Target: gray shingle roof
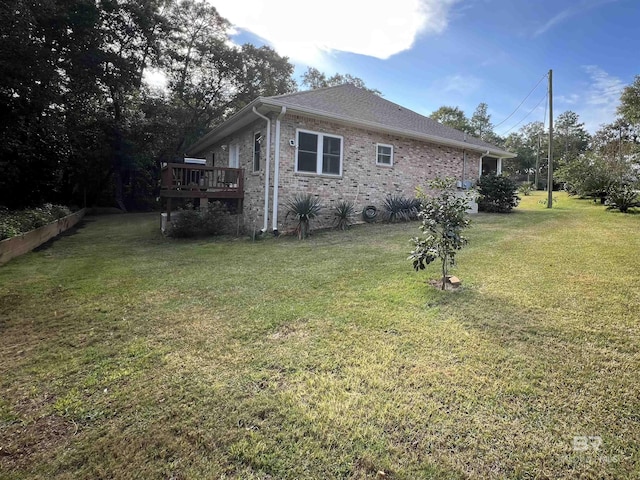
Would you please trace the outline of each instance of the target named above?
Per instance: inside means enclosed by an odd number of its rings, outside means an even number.
[[[338,86],[269,97],[259,97],[190,146],[186,153],[191,156],[202,155],[208,146],[241,128],[245,127],[256,119],[255,109],[261,110],[263,114],[269,111],[277,111],[284,107],[289,111],[318,117],[329,120],[340,121],[367,129],[375,129],[398,135],[411,137],[430,142],[461,148],[465,148],[484,153],[488,151],[491,156],[511,158],[514,154],[457,130],[443,125],[436,121],[360,88],[347,84]]]
[[[328,117],[336,117],[357,123],[362,121],[395,130],[400,130],[419,135],[428,135],[456,142],[463,142],[480,149],[490,150],[494,152],[502,152],[506,155],[513,156],[502,149],[431,119],[365,90],[348,84],[338,86],[299,92],[283,95],[263,98],[264,102],[325,114]]]

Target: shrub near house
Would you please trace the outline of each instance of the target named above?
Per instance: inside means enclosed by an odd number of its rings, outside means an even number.
[[[182,238],[231,234],[235,232],[232,217],[225,205],[220,202],[211,202],[205,208],[201,208],[197,210],[192,209],[188,209],[180,211],[175,216],[171,223],[171,227],[167,235],[178,238]]]
[[[501,213],[508,213],[519,204],[520,198],[516,195],[517,187],[516,183],[506,176],[490,174],[492,175],[483,175],[478,182],[477,187],[479,195],[478,207],[481,211]]]

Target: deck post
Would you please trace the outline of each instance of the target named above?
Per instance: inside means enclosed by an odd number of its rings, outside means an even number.
[[[171,220],[171,215],[172,199],[171,197],[167,197],[167,222],[168,224]]]

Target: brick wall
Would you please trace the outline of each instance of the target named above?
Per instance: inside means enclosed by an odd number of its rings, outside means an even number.
[[[244,169],[244,187],[245,193],[243,211],[245,228],[250,229],[261,229],[263,225],[264,201],[264,192],[266,148],[266,121],[260,119],[243,129],[217,143],[206,156],[207,164],[223,167],[229,167],[229,155],[230,147],[236,143],[239,147],[239,168]],[[260,147],[260,168],[258,172],[253,172],[254,136],[258,132],[263,138]],[[269,183],[274,184],[272,175]],[[272,153],[270,161],[274,162]],[[270,167],[273,171],[273,163]]]
[[[381,215],[381,208],[386,195],[393,194],[413,197],[417,186],[426,190],[427,182],[436,177],[453,177],[462,181],[463,171],[463,150],[431,144],[397,136],[366,130],[294,115],[286,115],[282,121],[281,128],[279,225],[281,230],[292,228],[294,223],[291,219],[285,224],[286,209],[284,205],[287,199],[301,193],[309,193],[319,196],[324,208],[321,217],[312,222],[316,227],[333,225],[334,220],[332,209],[341,200],[354,201],[359,222],[362,218],[360,213],[367,205],[375,205]],[[297,128],[343,137],[343,165],[341,177],[316,175],[295,172],[296,148],[289,145],[289,140],[296,140]],[[393,167],[376,165],[376,147],[378,143],[393,145]],[[465,179],[477,179],[480,153],[466,152]]]
[[[324,208],[321,216],[312,222],[312,228],[331,226],[334,221],[332,209],[341,200],[354,201],[357,214],[355,221],[362,221],[361,212],[367,205],[376,205],[381,215],[383,201],[387,195],[392,194],[414,197],[416,187],[426,188],[428,180],[438,177],[452,177],[463,180],[463,149],[447,147],[384,133],[374,132],[330,122],[294,115],[285,115],[281,123],[278,228],[282,233],[296,226],[293,218],[286,219],[286,202],[297,194],[310,193],[319,197]],[[229,145],[238,144],[240,149],[240,167],[245,169],[244,223],[247,229],[259,228],[263,226],[266,143],[266,121],[259,119],[248,127],[218,142],[207,156],[207,164],[211,166],[211,151],[217,166],[229,166]],[[295,172],[296,147],[290,146],[290,140],[296,140],[297,128],[343,137],[343,161],[341,177],[300,173]],[[394,145],[393,167],[376,165],[376,147],[378,143]],[[464,178],[468,180],[475,180],[478,176],[480,153],[467,151]],[[275,115],[270,115],[272,122],[272,144],[269,195],[269,230],[272,224],[271,214],[273,195],[275,124]],[[253,173],[253,149],[254,135],[258,131],[262,135],[260,172]]]

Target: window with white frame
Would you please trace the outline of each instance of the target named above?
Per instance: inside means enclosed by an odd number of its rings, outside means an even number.
[[[296,172],[340,176],[342,173],[342,162],[343,152],[342,143],[343,139],[339,136],[319,133],[309,131],[297,130],[297,145]]]
[[[384,166],[393,166],[393,146],[385,144],[377,144],[376,149],[376,164]]]

